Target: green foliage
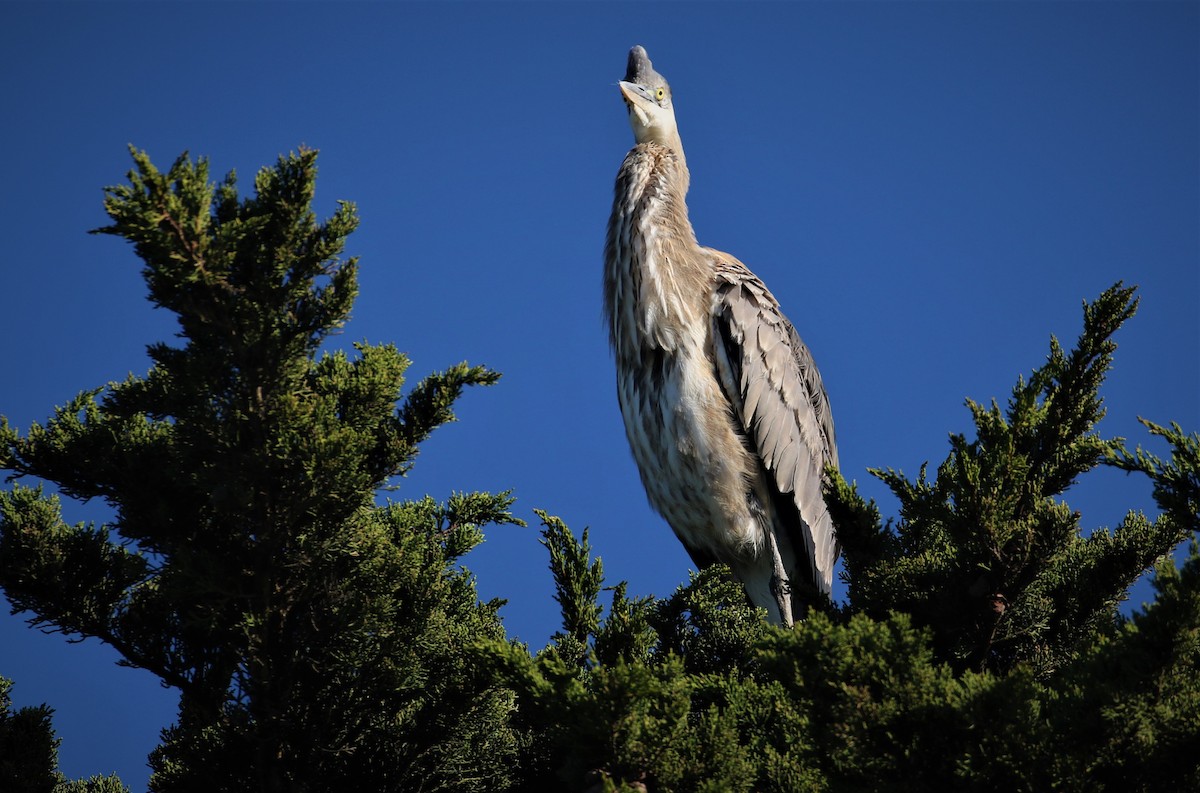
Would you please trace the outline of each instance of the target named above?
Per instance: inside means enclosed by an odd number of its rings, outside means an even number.
[[[568,527],[559,519],[539,511],[538,515],[543,520],[545,528],[540,542],[548,549],[550,556],[550,567],[556,587],[555,599],[559,604],[563,620],[563,630],[553,637],[559,654],[577,664],[583,664],[586,660],[588,638],[597,632],[602,609],[596,601],[603,583],[603,567],[600,561],[591,562],[588,529],[584,529],[581,539],[577,542]]]
[[[479,648],[479,666],[500,668],[518,695],[517,723],[532,734],[519,789],[582,789],[592,784],[611,790],[633,790],[640,783],[656,789],[750,790],[744,783],[753,769],[739,746],[740,736],[724,721],[722,705],[728,695],[726,683],[738,684],[737,662],[745,660],[755,639],[768,629],[758,613],[746,603],[742,589],[721,570],[706,571],[666,600],[627,599],[624,584],[615,587],[608,616],[599,621],[600,564],[590,560],[585,538],[578,542],[559,519],[543,515],[545,544],[552,549],[552,560],[571,559],[567,568],[551,564],[557,582],[573,570],[582,574],[574,585],[562,581],[561,587],[579,594],[586,586],[593,596],[588,604],[568,599],[573,615],[583,611],[598,617],[586,633],[568,631],[556,635],[555,642],[532,659],[522,646],[490,641]],[[686,657],[677,653],[682,646],[691,650]],[[713,625],[712,638],[702,631]]]
[[[518,716],[533,733],[537,753],[528,759],[522,789],[620,789],[742,791],[840,790],[873,789],[879,778],[896,779],[901,790],[956,789],[967,781],[961,769],[974,758],[992,775],[1000,762],[969,739],[974,718],[999,711],[1022,733],[1007,735],[1014,746],[1036,728],[1013,693],[1037,687],[1027,676],[1008,680],[970,673],[962,678],[934,660],[928,631],[914,628],[907,616],[893,615],[881,623],[859,614],[842,625],[819,613],[789,631],[768,626],[723,568],[710,568],[665,600],[626,601],[622,585],[614,590],[613,605],[592,636],[595,652],[580,667],[553,645],[532,659],[521,648],[494,642],[484,649],[481,665],[499,662],[518,695]],[[583,542],[575,542],[560,521],[547,518],[545,533],[572,546],[559,554],[589,562]],[[604,642],[611,648],[633,648],[603,663],[599,659]],[[593,562],[574,569],[595,569]]]
[[[722,567],[709,568],[667,600],[629,599],[625,583],[616,585],[606,617],[599,603],[603,567],[559,519],[545,517],[544,535],[567,629],[533,659],[520,648],[492,642],[480,663],[499,665],[517,693],[517,719],[534,737],[523,769],[525,789],[692,791],[813,791],[900,790],[1113,790],[1194,789],[1200,779],[1200,558],[1177,570],[1167,555],[1185,536],[1200,529],[1200,438],[1150,424],[1174,449],[1170,463],[1095,434],[1103,411],[1099,390],[1115,347],[1111,337],[1136,309],[1132,290],[1117,285],[1084,309],[1084,332],[1069,354],[1054,340],[1046,364],[1016,386],[1005,411],[968,402],[975,422],[975,440],[956,434],[934,481],[923,471],[915,483],[893,470],[876,472],[901,500],[900,520],[888,522],[833,470],[826,497],[843,543],[850,601],[832,614],[814,614],[790,631],[766,626]],[[1084,532],[1060,496],[1080,476],[1105,463],[1148,474],[1163,513],[1153,521],[1132,512],[1115,531]],[[1128,622],[1116,610],[1130,584],[1157,561],[1159,599]]]
[[[472,765],[473,758],[513,756],[520,738],[505,725],[512,702],[509,694],[490,685],[461,660],[462,648],[482,638],[502,639],[497,603],[479,604],[471,577],[449,565],[480,540],[478,521],[495,517],[506,520],[509,497],[455,496],[446,507],[427,498],[362,513],[362,524],[347,528],[339,542],[326,544],[308,564],[308,585],[313,588],[288,637],[305,653],[271,668],[268,674],[288,681],[286,713],[279,726],[287,753],[287,773],[315,789],[337,789],[340,784],[362,790],[489,789],[504,782],[503,769]],[[246,781],[246,767],[261,773],[256,748],[261,732],[242,709],[233,709],[198,733],[181,724],[152,759],[158,785],[167,790],[215,788],[214,769],[231,769],[222,785],[232,789]],[[252,692],[258,683],[247,676],[243,685]]]
[[[97,775],[84,780],[62,781],[58,783],[54,789],[53,793],[130,793],[130,789],[122,783],[115,774],[106,777]]]
[[[26,707],[13,711],[10,693],[13,682],[0,677],[0,790],[16,793],[51,793],[57,781],[57,743],[51,724],[52,710],[46,706]]]
[[[1064,674],[1060,684],[1066,704],[1056,712],[1058,732],[1071,741],[1061,755],[1065,773],[1073,777],[1099,779],[1111,790],[1187,790],[1200,788],[1200,654],[1200,554],[1194,541],[1182,569],[1166,558],[1156,566],[1155,586],[1158,595],[1153,605],[1122,626],[1115,635],[1095,644]]]
[[[1109,457],[1110,464],[1128,471],[1145,473],[1154,482],[1154,497],[1163,514],[1161,520],[1169,521],[1183,535],[1195,528],[1196,516],[1200,514],[1200,434],[1186,435],[1177,423],[1168,428],[1143,420],[1142,422],[1154,436],[1161,437],[1170,444],[1172,451],[1171,460],[1167,462],[1139,448],[1133,454],[1122,448],[1115,449]]]
[[[1104,413],[1098,391],[1111,362],[1114,333],[1137,309],[1132,289],[1116,285],[1084,310],[1084,333],[1068,355],[1053,338],[1047,363],[1015,387],[1006,411],[967,401],[975,421],[975,440],[953,434],[950,454],[931,482],[924,469],[915,483],[894,470],[874,471],[900,499],[900,522],[883,528],[877,512],[836,476],[827,496],[843,542],[851,611],[882,618],[893,609],[911,614],[918,624],[932,628],[939,658],[960,669],[1007,671],[1019,663],[1030,663],[1038,674],[1048,674],[1070,660],[1100,633],[1111,630],[1124,592],[1155,560],[1170,552],[1193,528],[1166,513],[1153,523],[1132,512],[1115,531],[1082,532],[1078,515],[1059,498],[1079,476],[1122,453],[1121,441],[1102,439],[1093,429]]]
[[[120,651],[124,663],[149,670],[182,692],[179,719],[153,757],[153,790],[311,790],[334,789],[489,790],[503,787],[521,738],[506,724],[513,697],[462,661],[468,643],[503,636],[495,603],[479,603],[471,576],[456,563],[481,540],[483,523],[512,523],[509,494],[454,494],[445,505],[430,499],[376,507],[375,494],[410,469],[420,444],[437,426],[453,419],[452,405],[465,387],[495,383],[497,373],[463,364],[426,377],[402,396],[409,360],[390,345],[355,344],[356,355],[318,350],[346,322],[357,291],[357,260],[341,258],[346,237],[358,224],[353,206],[343,202],[331,218],[319,223],[312,210],[317,154],[304,150],[258,172],[254,197],[238,198],[234,174],[212,185],[206,162],[180,157],[165,174],[136,150],[128,184],[107,189],[104,205],[113,223],[97,231],[128,239],[143,262],[150,300],[178,317],[181,345],[151,344],[149,373],[82,393],[25,433],[0,424],[0,463],[17,475],[52,481],[67,498],[104,498],[116,515],[107,526],[65,524],[58,498],[19,484],[0,494],[0,581],[16,612],[30,612],[30,622],[73,636],[97,636]]]
[[[446,420],[464,387],[495,383],[497,373],[460,363],[403,391],[409,360],[390,345],[355,344],[354,354],[320,349],[346,321],[357,290],[357,261],[340,257],[357,220],[351,204],[319,223],[312,212],[316,154],[303,150],[258,173],[253,198],[238,198],[234,176],[211,185],[206,162],[180,158],[164,175],[139,151],[128,184],[107,190],[108,233],[128,239],[142,260],[151,301],[178,316],[182,346],[151,345],[149,373],[82,393],[23,434],[0,421],[0,466],[54,484],[67,499],[103,498],[116,514],[109,525],[67,524],[58,496],[16,482],[0,495],[0,583],[15,609],[43,628],[102,639],[182,693],[179,717],[151,758],[154,791],[808,791],[1177,790],[1200,788],[1200,550],[1177,569],[1169,553],[1200,528],[1200,436],[1146,422],[1151,434],[1171,447],[1169,460],[1096,433],[1116,332],[1137,309],[1133,290],[1118,284],[1084,307],[1083,333],[1069,352],[1052,339],[1046,364],[1018,382],[1004,408],[969,401],[974,435],[955,434],[935,477],[874,470],[900,500],[899,517],[887,520],[834,470],[825,495],[843,546],[849,601],[785,629],[768,625],[724,567],[704,569],[668,598],[632,597],[625,581],[606,588],[602,563],[562,520],[539,511],[563,626],[536,655],[504,635],[497,601],[482,603],[461,558],[483,540],[482,526],[514,523],[511,494],[465,493],[378,505],[375,497],[411,468],[421,443]],[[0,681],[0,789],[113,793],[124,789],[115,777],[67,782],[58,773],[48,708],[12,711]],[[1101,464],[1149,477],[1161,515],[1128,514],[1117,528],[1086,531],[1063,499],[1066,488]],[[1153,567],[1158,598],[1129,620],[1117,611],[1131,582]]]
[[[95,776],[89,779],[68,781],[58,770],[58,748],[61,741],[56,737],[52,724],[52,709],[44,705],[13,710],[10,693],[13,685],[11,681],[0,677],[0,789],[6,793],[130,793],[115,774],[108,777]]]

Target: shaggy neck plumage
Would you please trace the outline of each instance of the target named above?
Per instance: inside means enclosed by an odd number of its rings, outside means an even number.
[[[685,162],[677,151],[656,143],[641,143],[629,152],[618,175],[606,246],[605,304],[610,333],[610,341],[618,357],[637,358],[648,352],[676,350],[682,335],[695,329],[701,318],[694,315],[695,307],[707,304],[702,293],[710,288],[711,270],[707,257],[698,245],[687,214],[686,195],[689,178]]]

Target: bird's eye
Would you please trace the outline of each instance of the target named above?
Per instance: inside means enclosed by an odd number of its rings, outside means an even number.
[[[666,90],[662,87],[658,87],[655,94],[657,100],[662,101],[666,96]]]

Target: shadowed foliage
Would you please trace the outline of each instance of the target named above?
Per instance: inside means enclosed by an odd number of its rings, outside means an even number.
[[[323,222],[313,215],[316,153],[290,154],[257,175],[252,197],[239,196],[233,175],[213,184],[205,161],[180,157],[165,174],[137,151],[128,183],[106,191],[111,224],[100,230],[133,243],[153,302],[179,318],[178,342],[151,344],[149,372],[83,392],[25,431],[0,423],[0,464],[11,476],[0,496],[0,584],[14,609],[42,629],[100,639],[180,693],[180,713],[151,757],[153,791],[865,791],[1187,790],[1200,786],[1200,551],[1176,566],[1171,553],[1200,527],[1200,435],[1146,423],[1168,458],[1099,434],[1101,388],[1115,351],[1114,335],[1136,310],[1135,290],[1118,284],[1084,307],[1082,334],[1069,350],[1052,339],[1046,363],[1018,382],[1004,406],[967,403],[974,427],[952,437],[946,461],[912,479],[890,468],[873,471],[900,499],[899,516],[887,520],[834,470],[824,493],[843,546],[848,599],[785,630],[767,624],[725,567],[708,568],[666,598],[632,596],[625,581],[606,587],[602,560],[559,518],[539,511],[563,626],[538,653],[505,637],[497,601],[481,602],[461,558],[483,540],[482,526],[513,523],[511,494],[462,493],[381,504],[378,496],[412,467],[422,440],[448,420],[464,387],[496,383],[496,372],[460,363],[405,388],[409,360],[389,344],[323,351],[346,321],[357,292],[357,260],[341,256],[357,215],[348,203]],[[124,787],[113,777],[68,782],[59,775],[48,707],[14,709],[0,683],[0,789],[62,793],[115,793]],[[1158,516],[1130,512],[1117,528],[1087,527],[1063,499],[1068,487],[1102,464],[1144,475],[1153,483]],[[1117,610],[1132,582],[1153,568],[1157,599],[1127,620]],[[67,523],[63,501],[102,499],[113,515],[103,523]]]
[[[629,599],[625,583],[615,586],[606,617],[599,604],[603,567],[559,519],[545,517],[544,536],[564,612],[564,630],[537,656],[494,642],[482,666],[498,658],[518,695],[518,717],[535,736],[525,774],[528,787],[604,790],[819,791],[876,790],[883,779],[895,790],[1186,790],[1199,784],[1200,717],[1200,560],[1195,550],[1180,570],[1169,554],[1200,527],[1200,438],[1149,424],[1173,448],[1170,462],[1095,433],[1103,411],[1099,391],[1116,347],[1111,337],[1137,308],[1132,289],[1118,284],[1084,308],[1084,331],[1070,352],[1052,340],[1046,363],[1016,385],[1005,409],[969,402],[975,436],[955,435],[934,480],[923,469],[915,482],[892,470],[874,471],[900,499],[900,517],[887,522],[834,470],[825,494],[842,540],[849,600],[831,614],[814,614],[790,631],[765,626],[721,568],[710,568],[668,599]],[[1132,511],[1117,529],[1084,530],[1061,495],[1077,478],[1106,463],[1149,475],[1162,513],[1152,521]],[[1117,611],[1130,585],[1153,567],[1159,598],[1128,621]]]
[[[179,719],[152,758],[154,790],[495,789],[505,785],[519,738],[505,725],[512,698],[462,662],[462,647],[483,637],[502,637],[496,603],[479,603],[470,577],[456,561],[482,539],[480,525],[512,522],[509,495],[469,494],[376,507],[376,492],[411,467],[421,441],[453,415],[451,407],[465,386],[495,383],[498,374],[462,363],[425,378],[403,395],[408,359],[389,345],[355,344],[355,354],[319,354],[320,346],[347,321],[357,290],[357,259],[341,259],[346,237],[358,225],[354,207],[344,202],[326,222],[312,212],[317,153],[303,150],[258,173],[253,197],[239,198],[233,174],[213,185],[206,162],[180,157],[165,174],[136,150],[128,184],[107,189],[105,207],[113,223],[97,231],[128,239],[141,260],[151,302],[178,317],[180,343],[150,345],[150,372],[83,393],[23,434],[4,423],[2,461],[15,475],[46,480],[71,499],[103,498],[115,515],[105,526],[69,525],[62,519],[58,497],[18,484],[0,496],[0,581],[15,611],[29,613],[31,623],[78,637],[96,636],[119,650],[124,663],[151,671],[181,693]]]

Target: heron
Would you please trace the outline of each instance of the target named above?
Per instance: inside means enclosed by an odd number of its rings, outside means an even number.
[[[630,50],[625,78],[618,83],[636,140],[619,169],[605,244],[604,313],[616,367],[618,399],[628,441],[651,506],[666,520],[699,569],[721,562],[729,566],[753,604],[766,610],[769,621],[789,627],[811,607],[829,600],[839,546],[822,493],[824,469],[839,462],[828,396],[811,353],[764,283],[734,256],[698,244],[686,203],[690,177],[676,122],[670,85],[654,68],[643,46]]]

